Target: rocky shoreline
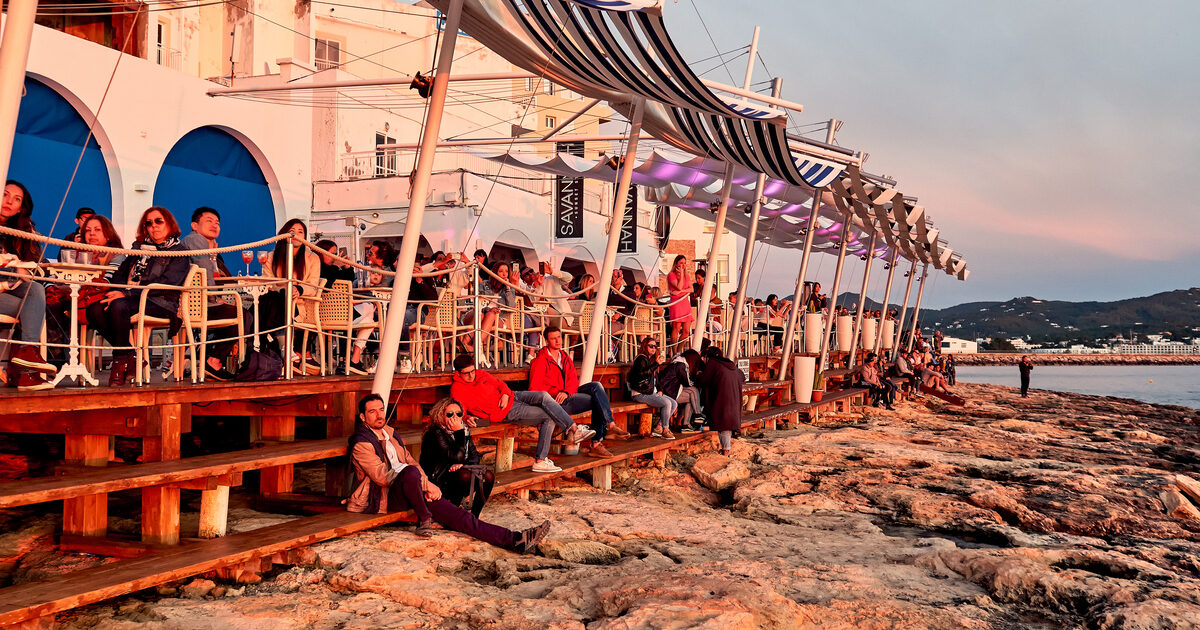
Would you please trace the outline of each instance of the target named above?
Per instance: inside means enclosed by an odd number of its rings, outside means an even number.
[[[894,412],[869,407],[865,414],[822,417],[820,424],[744,436],[727,459],[706,449],[673,455],[664,467],[626,468],[615,473],[613,492],[600,492],[581,482],[525,500],[501,496],[488,505],[483,517],[515,528],[552,518],[553,528],[539,556],[517,556],[448,532],[423,541],[403,527],[386,528],[315,545],[304,566],[285,568],[248,587],[199,579],[80,610],[61,617],[65,628],[246,628],[542,628],[595,630],[701,628],[1089,628],[1114,629],[1200,628],[1200,512],[1164,508],[1164,494],[1176,488],[1177,474],[1200,480],[1200,451],[1194,438],[1200,418],[1195,410],[1103,397],[1036,391],[1026,400],[1007,387],[963,384],[956,389],[970,401],[965,408],[948,408],[933,399],[901,403]],[[266,515],[234,509],[234,530],[261,526]],[[14,579],[35,575],[31,551],[12,559]],[[10,549],[29,539],[15,532],[5,542]]]
[[[1200,365],[1200,354],[1188,355],[1132,355],[1110,354],[1032,354],[1008,353],[978,353],[974,354],[954,354],[956,365],[967,366],[1014,365],[1019,362],[1022,356],[1028,356],[1035,365]]]

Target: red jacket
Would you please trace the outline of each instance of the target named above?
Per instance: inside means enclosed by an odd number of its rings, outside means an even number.
[[[476,368],[474,380],[468,383],[456,372],[452,375],[451,396],[462,404],[468,414],[495,422],[503,422],[513,405],[513,393],[506,384],[488,373]],[[503,408],[499,407],[499,399],[505,395],[509,396],[507,403]]]
[[[546,391],[552,396],[556,396],[560,392],[565,392],[569,395],[577,394],[579,382],[575,367],[569,353],[561,350],[560,355],[563,361],[561,365],[551,358],[550,349],[542,348],[530,364],[529,381],[529,390],[534,391]]]

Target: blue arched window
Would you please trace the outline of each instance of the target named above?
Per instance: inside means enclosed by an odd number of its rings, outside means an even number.
[[[52,88],[27,76],[19,112],[9,177],[26,185],[34,202],[34,222],[38,232],[61,238],[75,229],[75,213],[81,207],[89,207],[107,217],[112,217],[112,193],[108,170],[99,145],[94,137],[89,139],[87,123],[69,102]],[[64,204],[63,198],[86,140],[87,145]],[[50,247],[46,253],[47,257],[55,257],[58,247]],[[61,204],[62,216],[54,223]]]
[[[217,209],[221,217],[221,235],[218,242],[223,246],[259,240],[275,234],[276,226],[274,205],[268,184],[256,160],[243,144],[229,133],[214,127],[201,127],[190,132],[178,141],[166,157],[155,184],[153,197],[154,205],[165,207],[175,215],[184,234],[188,234],[191,214],[197,207],[206,206]],[[244,268],[237,254],[224,256],[231,270]],[[259,267],[255,261],[251,267],[252,272]]]

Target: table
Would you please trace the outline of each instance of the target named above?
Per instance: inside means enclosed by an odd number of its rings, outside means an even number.
[[[79,360],[79,344],[78,299],[80,283],[89,281],[116,268],[110,266],[54,262],[44,264],[43,268],[56,279],[70,283],[70,332],[68,361],[58,372],[51,385],[56,386],[62,381],[68,378],[76,378],[80,385],[88,384],[98,386],[98,381]]]
[[[250,296],[253,304],[253,325],[254,329],[253,342],[253,347],[257,352],[260,348],[259,331],[260,327],[259,320],[259,298],[271,289],[271,285],[278,283],[279,279],[262,276],[223,276],[214,278],[216,283],[236,284],[232,289]]]

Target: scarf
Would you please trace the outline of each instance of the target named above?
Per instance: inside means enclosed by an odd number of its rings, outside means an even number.
[[[140,284],[143,276],[149,265],[151,257],[147,256],[140,256],[133,265],[130,274],[128,284]],[[138,249],[150,251],[166,251],[172,249],[179,244],[179,239],[175,237],[170,237],[162,243],[158,244],[148,241],[141,242]]]

